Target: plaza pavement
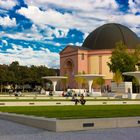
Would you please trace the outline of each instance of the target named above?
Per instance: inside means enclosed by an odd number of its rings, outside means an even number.
[[[91,130],[86,131],[68,132],[52,132],[41,129],[39,129],[23,125],[8,121],[4,120],[0,120],[0,140],[140,140],[140,129],[139,127],[135,128],[123,128],[109,129]]]
[[[19,100],[16,101],[12,102],[14,101],[9,102],[11,101],[5,102],[0,102],[0,106],[56,106],[56,105],[58,106],[75,105],[75,102],[71,101],[17,101]],[[123,101],[86,101],[86,104],[84,105],[115,105],[130,104],[128,105],[135,104],[140,104],[140,101],[129,101],[125,100]],[[78,105],[81,105],[79,102]]]

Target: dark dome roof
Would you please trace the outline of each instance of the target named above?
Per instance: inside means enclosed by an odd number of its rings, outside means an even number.
[[[106,24],[100,27],[99,27],[89,34],[85,40],[82,46],[93,50],[108,49],[112,49],[114,48],[116,43],[120,41],[122,41],[128,48],[132,48],[136,47],[137,44],[140,44],[140,38],[138,38],[136,34],[131,30],[127,27],[120,24],[112,23],[108,23],[110,24]]]

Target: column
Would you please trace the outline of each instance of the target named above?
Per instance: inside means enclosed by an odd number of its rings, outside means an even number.
[[[55,93],[56,89],[57,81],[52,81],[53,85],[53,90]]]
[[[93,80],[88,80],[89,92],[90,93],[92,93],[92,86]]]

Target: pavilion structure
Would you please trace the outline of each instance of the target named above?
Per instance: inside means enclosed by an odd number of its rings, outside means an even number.
[[[58,81],[62,79],[67,79],[67,77],[65,76],[46,76],[41,78],[46,79],[47,79],[51,81],[53,85],[53,90],[55,93],[56,89],[56,86]]]
[[[81,74],[79,75],[75,75],[75,77],[81,77],[86,79],[88,83],[89,91],[89,93],[92,93],[92,86],[93,80],[99,77],[104,77],[104,75],[98,74]]]
[[[124,72],[123,75],[124,75],[134,76],[136,79],[137,77],[137,79],[140,85],[140,71],[133,71],[131,72]]]
[[[140,71],[133,71],[131,72],[124,72],[123,75],[124,75],[134,76],[136,79],[137,77],[137,79],[140,85]],[[133,94],[135,93],[131,94],[133,93],[129,93],[129,98],[134,99],[139,99],[140,98],[139,94]]]

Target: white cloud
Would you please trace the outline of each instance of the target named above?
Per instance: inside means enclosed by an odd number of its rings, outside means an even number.
[[[140,15],[126,14],[128,15],[124,15],[123,17],[125,22],[126,20],[126,23],[128,23],[133,26],[138,25],[140,24],[139,20],[140,22]]]
[[[0,25],[6,27],[11,27],[16,26],[16,19],[14,18],[10,19],[9,16],[5,16],[7,17],[0,17]]]
[[[66,37],[69,31],[69,29],[58,28],[54,28],[56,29],[53,29],[53,34],[54,34],[56,38],[62,38]]]
[[[1,62],[5,64],[9,64],[14,61],[20,61],[18,62],[22,65],[29,65],[27,66],[34,65],[44,65],[48,67],[52,67],[57,68],[59,67],[59,55],[58,53],[50,52],[47,48],[40,50],[34,50],[30,47],[26,48],[21,47],[23,46],[18,46],[14,44],[12,44],[12,49],[8,49],[7,48],[6,53],[1,53],[0,51],[0,58]]]
[[[84,41],[88,35],[87,31],[85,34],[84,32],[83,39]]]
[[[129,13],[124,13],[119,11],[119,6],[115,0],[70,0],[66,2],[66,0],[26,0],[24,1],[28,4],[28,8],[21,8],[18,12],[32,20],[35,24],[41,25],[41,24],[45,25],[49,25],[53,26],[57,28],[66,29],[77,29],[81,31],[86,34],[92,31],[98,27],[106,23],[114,22],[126,25],[132,29],[136,31],[136,27],[139,26],[139,15],[135,15],[136,12],[140,12],[140,4],[139,0],[128,0],[130,11],[129,9]],[[65,9],[64,13],[59,12],[58,10],[56,12],[55,8],[57,9]],[[43,8],[43,11],[42,11],[38,8]],[[66,11],[71,11],[71,13],[67,13]],[[32,15],[37,15],[36,17]]]
[[[30,19],[36,24],[41,26],[42,25],[49,25],[59,28],[63,28],[65,29],[73,27],[73,23],[72,25],[71,22],[73,19],[73,17],[69,14],[68,13],[64,14],[61,13],[54,10],[50,9],[46,11],[41,11],[38,7],[34,6],[30,6],[27,8],[24,7],[17,11],[19,14],[23,15],[28,18]]]
[[[38,33],[38,29],[36,25],[34,24],[32,24],[31,31],[34,33]]]
[[[75,45],[78,46],[82,46],[82,43],[76,42]]]
[[[66,45],[75,45],[73,43],[69,43]]]
[[[111,16],[114,15],[117,10],[118,7],[115,1],[109,0],[88,0],[83,2],[83,0],[76,0],[78,1],[71,0],[67,1],[67,3],[62,0],[57,0],[59,1],[53,0],[43,0],[39,1],[35,0],[27,0],[28,8],[23,7],[16,12],[22,15],[23,15],[33,21],[33,23],[39,26],[52,26],[58,29],[65,30],[73,29],[77,29],[83,32],[83,33],[92,31],[94,29],[98,26],[99,26],[109,21]],[[62,13],[51,8],[52,4],[60,8],[64,8],[73,12],[71,13]],[[43,6],[47,7],[43,11],[38,8],[42,7]]]
[[[46,39],[53,39],[54,37],[58,38],[62,38],[66,37],[69,31],[68,29],[58,28],[53,28],[53,29],[47,26],[43,26],[39,28],[43,29],[43,35],[44,35]]]
[[[2,40],[2,43],[7,46],[8,44],[9,43],[5,40]]]
[[[37,33],[33,33],[28,31],[27,33],[26,31],[24,32],[11,33],[1,32],[0,31],[0,36],[6,37],[14,39],[27,40],[25,41],[29,40],[27,41],[34,40],[42,40],[43,38],[43,36],[41,34]]]
[[[129,6],[129,12],[124,13],[119,10],[116,0],[57,0],[25,0],[29,7],[22,7],[16,12],[22,15],[31,20],[33,24],[30,30],[24,30],[23,32],[12,34],[13,33],[0,32],[0,36],[7,37],[15,39],[32,40],[53,40],[46,43],[56,46],[61,46],[62,44],[53,41],[54,38],[61,38],[66,37],[71,29],[75,29],[79,30],[84,33],[83,40],[86,38],[89,33],[101,25],[106,23],[115,22],[126,25],[134,31],[140,35],[140,29],[136,28],[140,26],[140,15],[134,15],[138,12],[140,12],[140,4],[139,0],[128,0]],[[4,54],[1,53],[0,56],[1,62],[12,63],[9,61],[15,61],[15,60],[19,61],[22,65],[32,65],[30,64],[39,65],[46,65],[50,67],[54,67],[59,65],[59,57],[58,53],[54,53],[49,51],[48,49],[44,48],[38,51],[34,51],[33,48],[37,48],[36,46],[32,47],[24,48],[21,46],[17,46],[13,44],[13,49],[8,49],[6,53]],[[14,18],[10,19],[8,16],[4,18],[0,17],[0,25],[5,27],[9,27],[16,26],[16,19]],[[17,0],[0,0],[0,7],[6,9],[10,9],[17,4]],[[75,44],[71,42],[69,45],[76,45],[81,46],[81,42],[76,42]],[[3,44],[6,44],[6,41],[2,40]],[[63,13],[60,12],[62,9]],[[8,55],[8,60],[7,58]]]
[[[18,4],[17,0],[0,0],[0,8],[6,9],[9,10],[11,9]]]
[[[47,40],[45,39],[51,40],[55,37],[57,38],[61,38],[66,37],[69,31],[70,30],[64,29],[59,29],[57,28],[53,29],[49,27],[45,26],[41,27],[38,27],[34,24],[33,24],[30,30],[25,30],[22,32],[13,33],[9,33],[2,31],[4,32],[0,32],[0,36],[7,37],[14,39],[26,40],[27,42],[27,40],[29,41],[33,40],[38,41],[42,40],[41,41]],[[43,34],[39,32],[42,30],[43,30]]]
[[[128,0],[129,8],[130,8],[130,12],[132,12],[134,14],[138,12],[140,12],[140,1],[138,0],[133,1],[135,0]]]
[[[56,7],[67,9],[74,10],[90,11],[94,9],[95,8],[103,8],[116,9],[118,7],[115,1],[111,0],[83,0],[85,1],[81,0],[68,0],[66,3],[66,0],[56,0],[58,1],[54,0],[25,0],[26,3],[30,6],[32,5],[41,7],[45,9],[47,9],[53,5]]]
[[[27,7],[29,8],[22,8],[16,12],[20,13],[19,14],[23,15],[33,21],[33,23],[41,27],[42,25],[42,27],[46,25],[47,26],[52,26],[56,28],[54,29],[47,29],[48,35],[53,33],[54,35],[55,33],[56,37],[60,36],[61,37],[66,36],[70,28],[71,29],[75,29],[75,28],[82,31],[83,32],[87,31],[91,31],[90,28],[91,26],[93,30],[93,25],[95,26],[98,23],[94,24],[97,21],[86,18],[82,18],[84,17],[80,14],[75,15],[67,13],[63,14],[57,11],[50,9],[46,11],[41,11],[38,7],[32,6]],[[88,24],[93,24],[89,26],[88,25],[88,29],[87,26]],[[59,31],[59,29],[61,31],[61,35]],[[103,16],[106,17],[106,16],[107,15]],[[37,16],[34,16],[35,15]],[[101,25],[101,22],[100,23]]]
[[[56,43],[53,45],[57,46],[61,46],[61,44],[60,43]]]

